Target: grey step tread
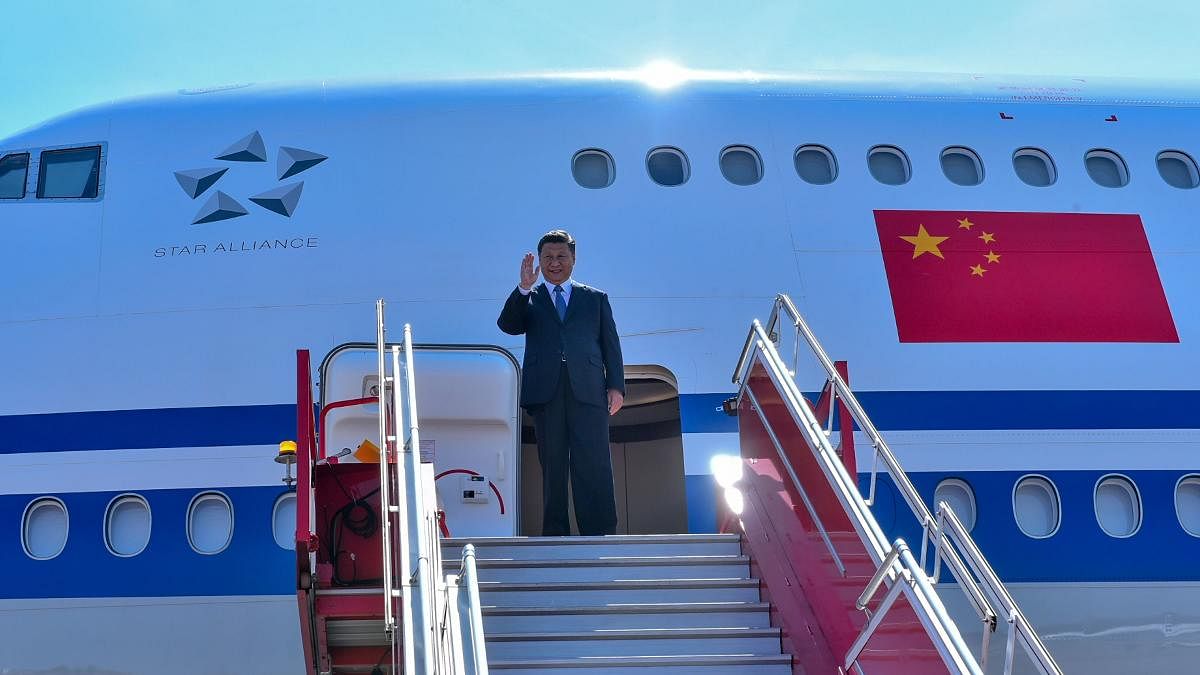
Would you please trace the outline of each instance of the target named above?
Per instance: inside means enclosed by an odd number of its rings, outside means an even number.
[[[708,612],[721,611],[768,611],[770,606],[767,602],[706,602],[704,603],[659,603],[557,607],[506,607],[486,606],[482,607],[483,615],[555,615],[578,614],[635,614]]]
[[[482,581],[478,582],[479,592],[524,591],[551,591],[612,590],[725,588],[735,587],[758,588],[761,582],[756,578],[730,578],[698,579],[658,579],[636,580],[591,581],[537,582],[514,582]]]
[[[591,544],[629,544],[660,543],[725,543],[741,541],[740,534],[658,534],[652,535],[565,536],[553,537],[493,537],[447,538],[441,540],[442,547],[460,547],[468,543],[473,544],[478,548],[490,545],[518,545],[537,546],[566,544],[585,546]]]
[[[508,661],[489,661],[489,669],[524,668],[568,668],[656,667],[686,665],[723,666],[746,665],[791,665],[791,655],[709,655],[645,656],[583,657],[575,659],[556,659]]]
[[[738,628],[680,628],[634,629],[624,630],[612,629],[588,631],[558,632],[496,633],[486,634],[486,640],[498,642],[535,641],[615,640],[662,639],[731,638],[754,637],[780,637],[781,629],[775,627],[767,628]]]
[[[731,564],[744,565],[749,563],[749,557],[742,555],[717,555],[713,556],[661,556],[639,557],[608,557],[600,559],[550,559],[526,560],[476,558],[477,566],[481,568],[523,568],[546,567],[611,567],[634,566],[678,566],[708,564]],[[460,568],[459,561],[451,560],[443,560],[443,566],[447,568]]]
[[[684,589],[740,587],[755,588],[761,586],[758,578],[729,577],[725,578],[696,578],[595,581],[525,582],[478,581],[479,592],[524,591],[625,590],[652,589]],[[382,586],[362,586],[364,587],[317,589],[317,595],[355,596],[360,595],[382,595],[383,591]]]

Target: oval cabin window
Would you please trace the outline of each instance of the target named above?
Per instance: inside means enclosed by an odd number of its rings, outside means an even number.
[[[295,550],[296,518],[297,502],[296,493],[288,493],[278,498],[273,509],[272,526],[275,542],[282,548],[289,550]]]
[[[805,145],[798,148],[794,155],[794,164],[796,172],[801,179],[810,184],[821,185],[832,183],[837,178],[837,170],[836,159],[832,151],[821,145]]]
[[[976,507],[973,491],[969,484],[960,479],[945,479],[938,484],[934,496],[934,506],[936,511],[940,502],[946,502],[968,531],[972,531],[976,522]]]
[[[600,189],[610,186],[615,180],[615,166],[611,156],[607,152],[597,149],[588,149],[577,152],[572,161],[572,171],[574,179],[580,186],[591,189]]]
[[[1177,151],[1164,151],[1157,156],[1157,168],[1164,181],[1173,187],[1181,189],[1192,189],[1200,185],[1200,173],[1194,160],[1185,153]]]
[[[760,157],[754,149],[747,146],[730,146],[721,152],[719,161],[722,174],[728,181],[736,185],[744,186],[753,185],[760,181],[763,175],[763,165]]]
[[[1060,525],[1060,501],[1057,491],[1048,479],[1038,476],[1028,476],[1019,481],[1014,491],[1013,502],[1015,520],[1022,532],[1033,538],[1045,538],[1054,534]]]
[[[1181,479],[1176,488],[1175,499],[1176,512],[1180,523],[1184,530],[1193,536],[1200,537],[1200,476],[1194,475]]]
[[[113,500],[106,515],[105,530],[106,545],[113,554],[123,557],[135,556],[143,551],[149,542],[151,530],[151,513],[147,502],[139,495],[124,495]]]
[[[1055,183],[1057,176],[1054,164],[1050,156],[1042,150],[1034,148],[1023,148],[1016,151],[1013,156],[1013,168],[1020,180],[1028,185],[1036,187],[1046,187]]]
[[[1114,152],[1107,150],[1097,150],[1088,151],[1085,157],[1085,165],[1088,173],[1095,183],[1101,186],[1111,188],[1123,187],[1128,184],[1129,180],[1128,170],[1122,158]]]
[[[1136,486],[1127,478],[1120,476],[1111,476],[1103,479],[1097,484],[1094,499],[1097,521],[1105,533],[1113,537],[1121,538],[1131,536],[1141,527],[1141,502]]]
[[[967,147],[950,147],[943,151],[941,157],[941,166],[946,177],[956,185],[965,186],[972,186],[980,184],[983,179],[983,165],[978,155]]]
[[[911,177],[911,168],[907,157],[903,151],[896,147],[890,146],[876,146],[869,151],[868,160],[870,173],[878,182],[889,185],[901,185],[907,183]]]
[[[654,182],[660,185],[670,187],[682,185],[687,181],[690,175],[690,168],[685,154],[679,149],[667,147],[662,147],[651,150],[647,157],[646,164],[648,173]]]
[[[22,543],[26,553],[29,557],[39,560],[47,560],[56,557],[64,550],[68,535],[69,525],[68,513],[64,503],[57,498],[45,497],[34,501],[26,508],[22,525]]]
[[[194,498],[188,510],[187,531],[189,542],[196,552],[208,555],[219,553],[229,545],[233,531],[233,514],[231,505],[224,495],[217,493],[204,493]]]

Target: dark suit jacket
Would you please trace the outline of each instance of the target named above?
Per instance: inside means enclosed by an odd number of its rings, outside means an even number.
[[[536,285],[527,297],[515,288],[508,298],[497,321],[499,328],[510,335],[526,335],[521,394],[521,405],[528,408],[547,403],[555,394],[564,356],[575,399],[590,405],[607,406],[607,389],[614,389],[624,393],[624,375],[621,349],[607,294],[597,289],[577,283],[573,286],[564,321],[560,321],[547,287],[542,284]]]

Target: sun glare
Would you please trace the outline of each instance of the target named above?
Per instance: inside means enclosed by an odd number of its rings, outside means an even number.
[[[667,60],[656,60],[648,63],[636,71],[639,79],[651,88],[663,90],[672,88],[686,82],[690,77],[687,69]]]

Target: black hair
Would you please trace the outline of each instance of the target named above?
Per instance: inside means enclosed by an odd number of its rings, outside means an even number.
[[[566,231],[561,229],[556,229],[548,232],[542,236],[538,243],[537,251],[540,257],[543,246],[548,243],[563,243],[567,244],[572,254],[575,255],[576,247],[575,239]]]

